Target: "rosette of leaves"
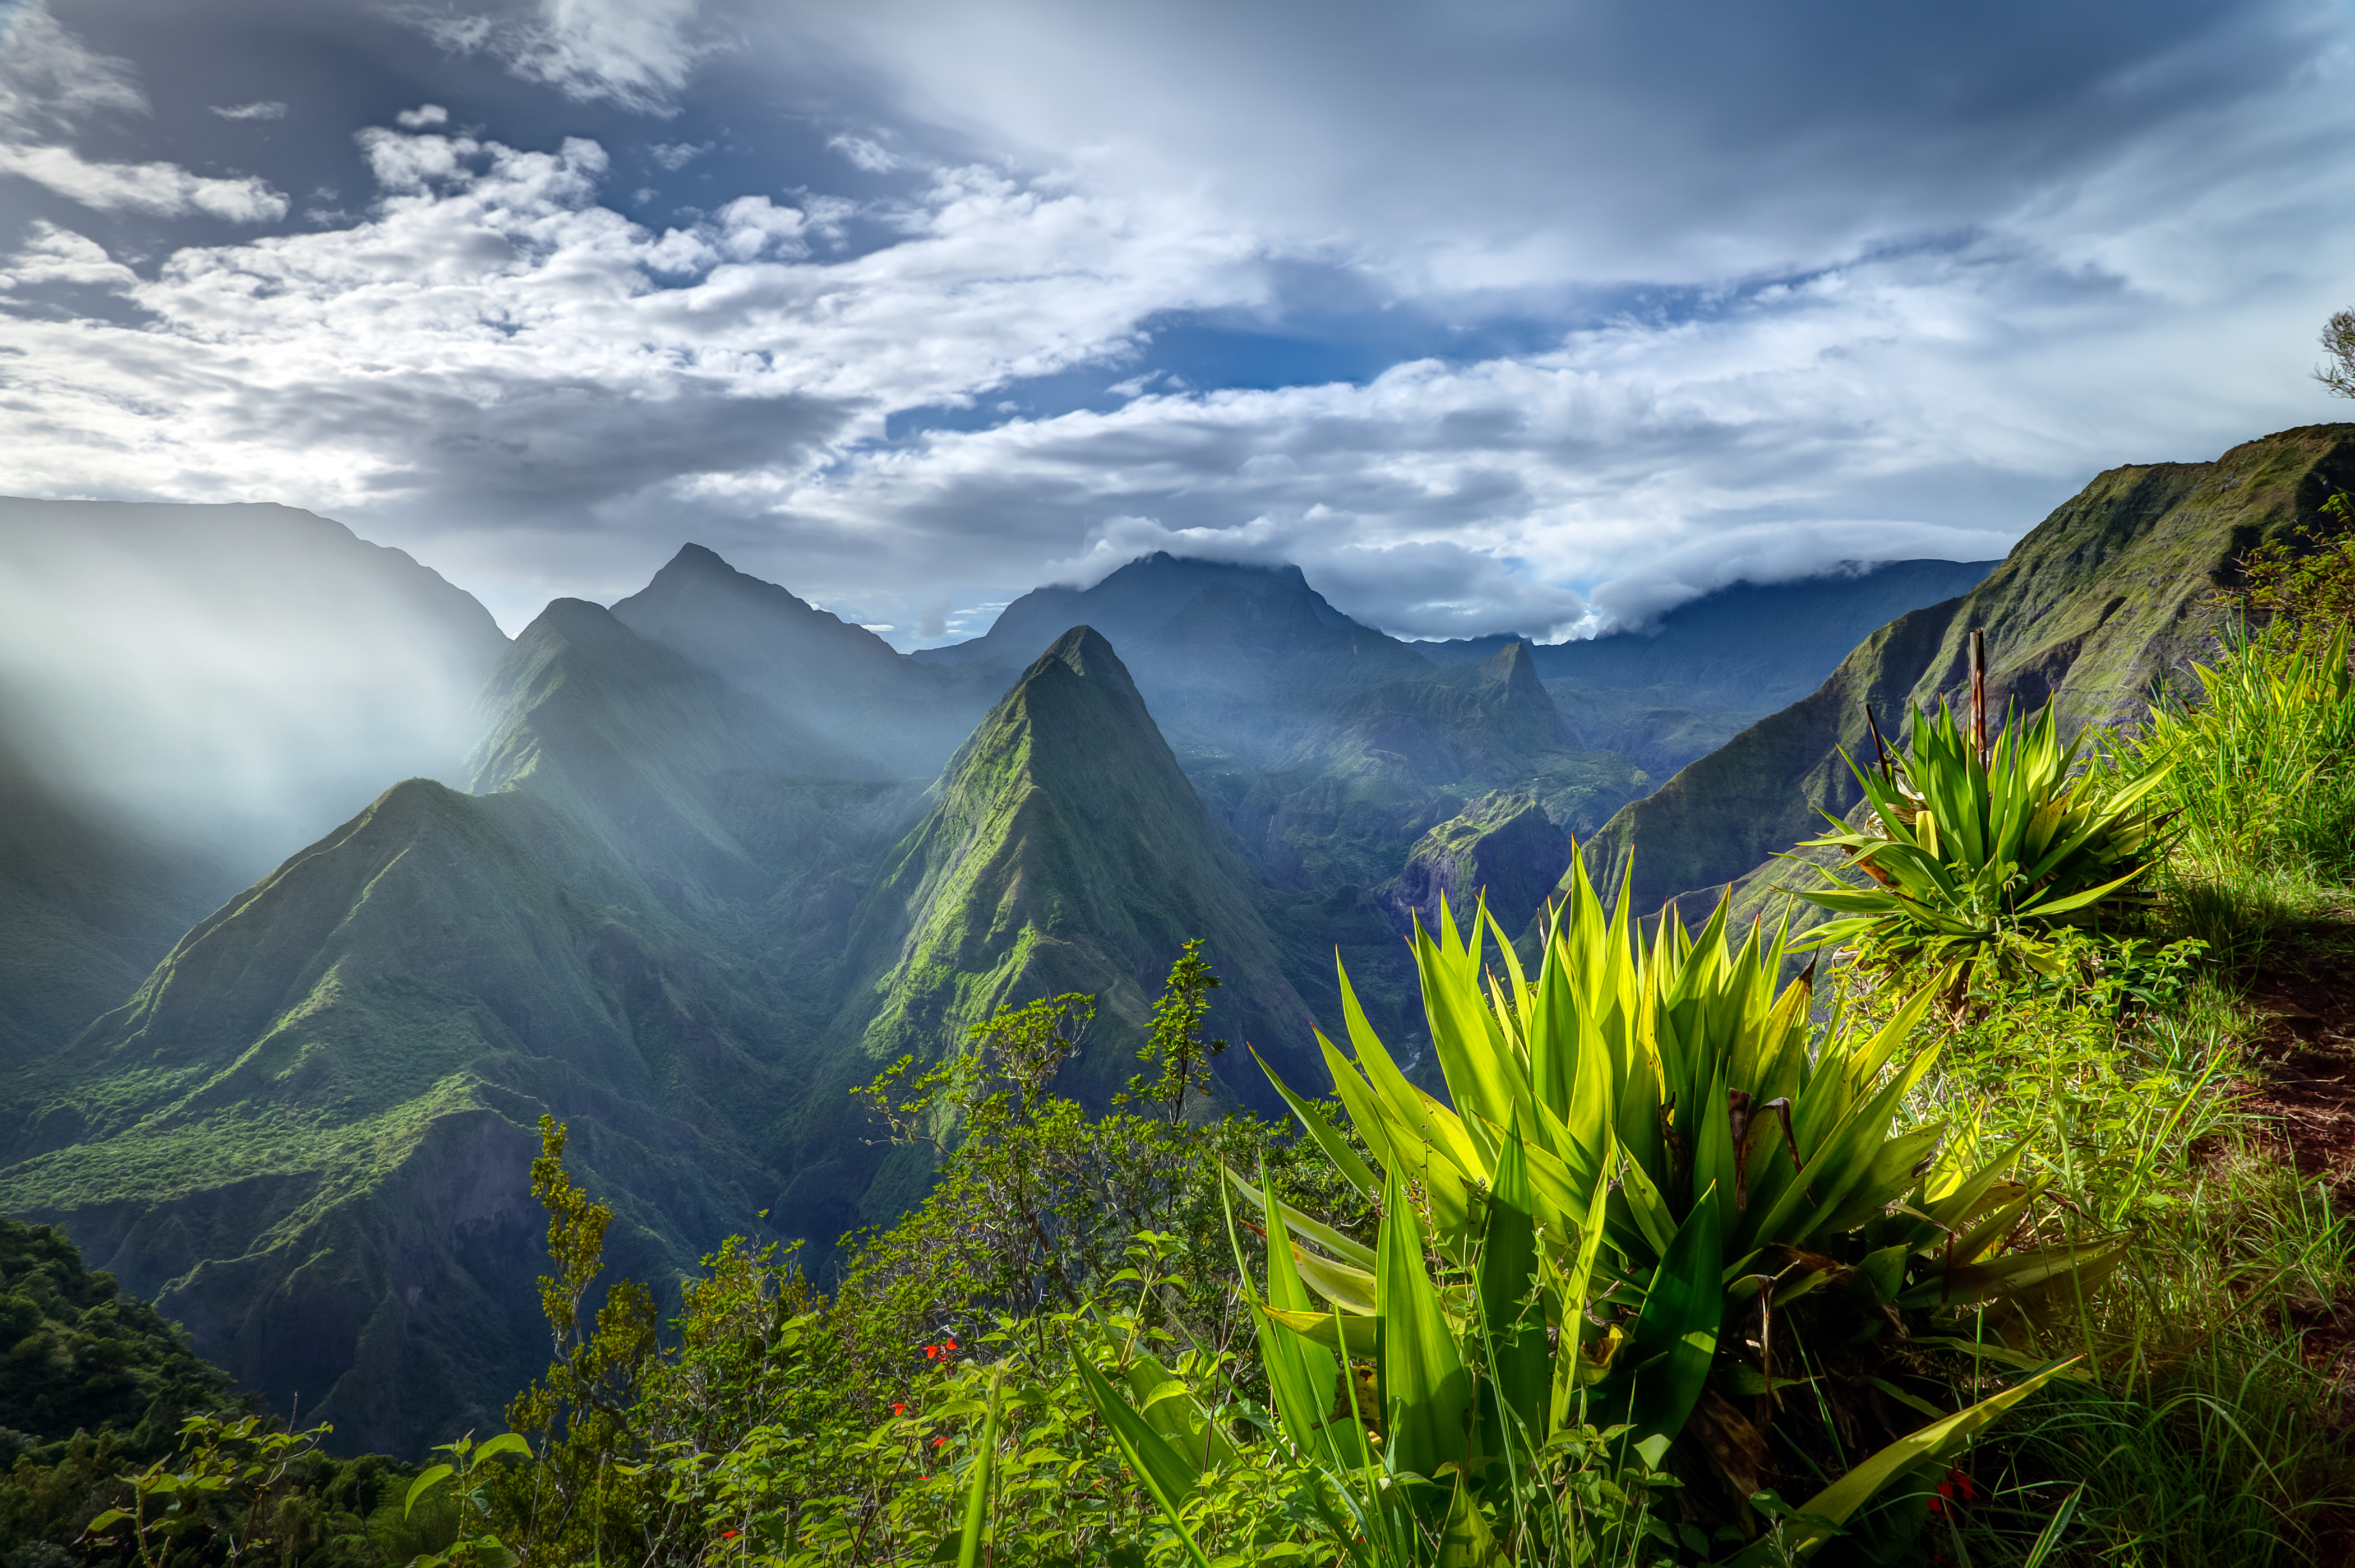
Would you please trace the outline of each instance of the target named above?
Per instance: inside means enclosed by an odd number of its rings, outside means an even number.
[[[1283,1431],[1299,1449],[1322,1455],[1363,1511],[1359,1539],[1400,1543],[1369,1561],[1578,1561],[1582,1550],[1538,1484],[1552,1456],[1606,1435],[1609,1460],[1636,1477],[1662,1468],[1686,1482],[1684,1517],[1711,1520],[1720,1533],[1683,1543],[1696,1554],[1809,1552],[1894,1481],[1923,1471],[2061,1367],[1975,1334],[1990,1371],[2033,1372],[1987,1399],[1946,1410],[1945,1382],[1907,1370],[1964,1315],[1993,1309],[2031,1335],[2049,1298],[2074,1299],[2122,1254],[2122,1236],[2007,1252],[2041,1187],[2008,1179],[2026,1143],[1986,1155],[1969,1129],[1899,1125],[1900,1102],[1934,1065],[1937,1045],[1912,1043],[1931,997],[1918,995],[1881,1029],[1810,1029],[1811,976],[1777,987],[1785,944],[1757,930],[1732,943],[1723,904],[1696,938],[1669,912],[1645,938],[1622,901],[1608,916],[1577,863],[1533,978],[1484,909],[1467,938],[1449,920],[1413,937],[1429,1030],[1449,1091],[1446,1104],[1407,1081],[1341,977],[1348,1051],[1320,1035],[1333,1088],[1371,1159],[1363,1158],[1290,1085],[1277,1085],[1347,1179],[1383,1204],[1379,1240],[1369,1249],[1231,1172],[1231,1185],[1265,1221],[1270,1264],[1261,1345]],[[1792,1509],[1772,1488],[1818,1470],[1838,1477]]]
[[[2123,781],[2076,765],[2078,745],[2062,742],[2051,706],[2026,725],[2009,720],[1992,746],[1983,746],[1943,701],[1934,716],[1914,710],[1911,755],[1902,759],[1879,743],[1876,766],[1865,769],[1841,752],[1862,788],[1870,814],[1859,830],[1830,817],[1834,831],[1799,846],[1842,849],[1870,883],[1794,892],[1837,917],[1808,933],[1799,947],[1848,946],[1872,966],[1897,973],[1950,972],[1957,994],[1984,970],[2004,979],[2060,973],[2065,961],[2050,936],[2061,927],[2094,927],[2140,908],[2149,898],[2137,884],[2163,850],[2170,824],[2152,798],[2167,776],[2162,767]]]

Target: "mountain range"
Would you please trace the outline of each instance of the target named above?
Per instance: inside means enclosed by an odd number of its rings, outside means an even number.
[[[406,1453],[485,1426],[546,1352],[530,1279],[546,1266],[527,1175],[543,1111],[572,1125],[574,1168],[618,1215],[608,1246],[617,1271],[662,1282],[738,1231],[802,1238],[820,1275],[844,1232],[891,1219],[924,1189],[926,1164],[873,1143],[849,1092],[902,1053],[935,1061],[996,1008],[1069,989],[1098,997],[1097,1025],[1063,1087],[1098,1106],[1130,1073],[1161,976],[1193,936],[1225,979],[1207,1028],[1294,1065],[1338,1011],[1337,954],[1384,1037],[1412,1061],[1423,1045],[1406,926],[1485,892],[1510,925],[1532,918],[1582,840],[1605,874],[1677,891],[1736,879],[1792,837],[1790,810],[1753,830],[1710,803],[1726,731],[1748,800],[1785,789],[1838,803],[1817,777],[1870,648],[1938,649],[1970,602],[2073,628],[2151,552],[2131,539],[2157,494],[2104,477],[2030,564],[1916,562],[1721,592],[1643,630],[1578,645],[1401,643],[1335,610],[1297,571],[1146,556],[1086,588],[1045,587],[1011,603],[982,638],[911,656],[693,545],[613,607],[559,599],[510,643],[466,597],[405,557],[284,508],[131,508],[165,553],[238,563],[110,657],[74,642],[73,595],[108,603],[103,565],[131,523],[101,507],[84,544],[75,504],[0,502],[0,553],[80,563],[32,655],[0,645],[0,1211],[57,1224],[244,1382],[337,1424],[340,1441]],[[248,746],[228,768],[187,725],[140,743],[186,783],[135,798],[108,781],[145,700],[80,674],[69,746],[47,677],[75,666],[237,645],[250,620],[262,662],[309,647],[305,677],[268,699],[229,683]],[[2265,492],[2258,534],[2309,513],[2348,427],[2276,436],[2243,481]],[[259,775],[302,833],[253,867],[250,806],[232,833],[207,829],[208,803]],[[2095,669],[2114,621],[2194,646],[2202,624],[2194,594],[2107,610],[2071,645]],[[2241,523],[2160,505],[2184,561],[2229,560]],[[399,705],[381,745],[322,761],[370,700]],[[2007,679],[2028,695],[2056,645],[2005,631]],[[1241,1051],[1222,1058],[1218,1105],[1272,1109]],[[333,780],[363,764],[381,771],[336,816],[306,825]],[[1889,688],[1903,660],[1883,652],[1866,687]]]

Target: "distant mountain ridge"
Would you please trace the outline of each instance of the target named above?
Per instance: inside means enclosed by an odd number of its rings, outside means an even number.
[[[1901,613],[1968,592],[2002,563],[1917,559],[1875,562],[1773,583],[1740,581],[1709,592],[1667,611],[1650,628],[1611,632],[1593,638],[1529,645],[1540,677],[1603,688],[1672,688],[1723,706],[1781,707],[1812,691],[1862,638]],[[1444,664],[1490,657],[1511,638],[1493,637],[1412,645],[1429,659]]]
[[[1125,564],[1089,589],[1041,588],[1015,600],[981,638],[913,655],[919,662],[947,668],[1019,670],[1034,648],[1075,624],[1092,626],[1118,649],[1161,730],[1182,759],[1231,755],[1257,762],[1295,741],[1326,716],[1337,695],[1387,681],[1428,679],[1434,667],[1411,646],[1346,617],[1310,587],[1297,567],[1250,568],[1155,553]]]
[[[705,547],[688,543],[642,591],[613,604],[613,617],[640,635],[674,649],[771,708],[777,716],[826,750],[866,760],[873,771],[929,780],[937,772],[1003,684],[958,676],[901,655],[871,632],[821,611],[781,587],[738,571]],[[836,761],[819,757],[810,764],[822,772]]]

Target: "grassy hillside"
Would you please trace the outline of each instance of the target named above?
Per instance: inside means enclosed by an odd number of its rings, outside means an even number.
[[[1592,869],[1609,886],[1632,878],[1637,907],[1739,878],[1856,803],[1859,793],[1837,752],[1867,745],[1865,709],[1871,707],[1893,741],[1905,727],[1908,707],[1957,695],[1966,681],[1968,632],[1986,628],[1990,703],[2015,699],[2030,709],[2055,701],[2070,728],[2132,718],[2153,685],[2208,645],[2217,624],[2214,591],[2233,580],[2235,561],[2254,547],[2311,523],[2334,489],[2355,482],[2355,425],[2293,429],[2235,448],[2211,463],[2129,465],[2106,472],[2033,529],[1986,580],[1966,595],[1900,617],[1860,643],[1817,691],[1748,729],[1613,818],[1583,851]]]
[[[933,810],[891,855],[859,919],[854,944],[879,973],[849,1006],[863,1017],[862,1054],[874,1061],[919,1051],[1016,1000],[1066,991],[1092,992],[1100,1001],[1096,1039],[1069,1072],[1078,1093],[1098,1104],[1134,1071],[1153,991],[1184,942],[1200,936],[1228,985],[1209,1028],[1290,1057],[1307,1040],[1309,1017],[1283,973],[1252,899],[1252,881],[1157,731],[1123,664],[1102,635],[1082,626],[1065,634],[1025,672],[958,752],[937,787]],[[1257,1102],[1267,1094],[1248,1077],[1230,1081]]]

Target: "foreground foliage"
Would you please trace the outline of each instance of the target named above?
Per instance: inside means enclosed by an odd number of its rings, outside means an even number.
[[[1796,893],[1837,916],[1809,935],[1808,946],[1849,948],[1855,959],[1891,972],[1933,971],[1951,965],[1956,996],[1980,976],[2060,975],[2065,965],[2055,939],[2061,931],[2129,919],[2148,898],[2136,886],[2163,850],[2168,816],[2152,804],[2169,770],[2160,762],[2126,779],[2077,766],[2079,746],[2061,740],[2057,709],[2049,706],[2031,721],[2008,720],[1992,744],[1986,741],[1984,713],[1967,728],[1943,701],[1934,715],[1913,712],[1910,754],[1901,757],[1884,747],[1870,771],[1845,758],[1862,788],[1870,814],[1859,830],[1834,820],[1832,831],[1798,847],[1840,848],[1871,883]]]
[[[1336,1093],[1372,1158],[1363,1162],[1288,1088],[1305,1127],[1363,1195],[1382,1199],[1381,1236],[1370,1252],[1238,1179],[1276,1237],[1265,1355],[1288,1436],[1305,1453],[1325,1447],[1337,1472],[1380,1471],[1364,1497],[1423,1501],[1401,1540],[1472,1529],[1518,1559],[1576,1559],[1561,1520],[1524,1508],[1515,1482],[1559,1436],[1613,1431],[1612,1461],[1681,1481],[1683,1529],[1735,1548],[1770,1528],[1777,1555],[1824,1540],[1891,1481],[1930,1464],[2051,1372],[1963,1411],[1900,1389],[1900,1408],[1932,1417],[1890,1424],[1900,1336],[1936,1344],[1961,1315],[1995,1304],[2029,1321],[2056,1292],[2083,1293],[2122,1250],[2119,1237],[2006,1254],[2004,1244],[2041,1189],[2005,1179],[2028,1140],[1995,1151],[1937,1123],[1899,1130],[1895,1113],[1937,1054],[1917,1040],[1926,990],[1874,1029],[1836,1025],[1810,1041],[1811,973],[1778,990],[1784,945],[1758,931],[1730,944],[1723,905],[1697,938],[1670,918],[1644,941],[1625,904],[1611,917],[1577,869],[1532,980],[1500,932],[1415,933],[1425,1005],[1450,1104],[1414,1089],[1354,1005],[1346,1007],[1352,1057],[1324,1041]],[[1379,1461],[1326,1434],[1343,1349],[1372,1352]],[[1812,1471],[1839,1477],[1793,1512],[1773,1492]],[[1284,1300],[1294,1269],[1330,1305],[1325,1318]],[[1499,971],[1485,964],[1483,934],[1494,934]],[[1851,1402],[1839,1386],[1872,1387],[1872,1398]]]

